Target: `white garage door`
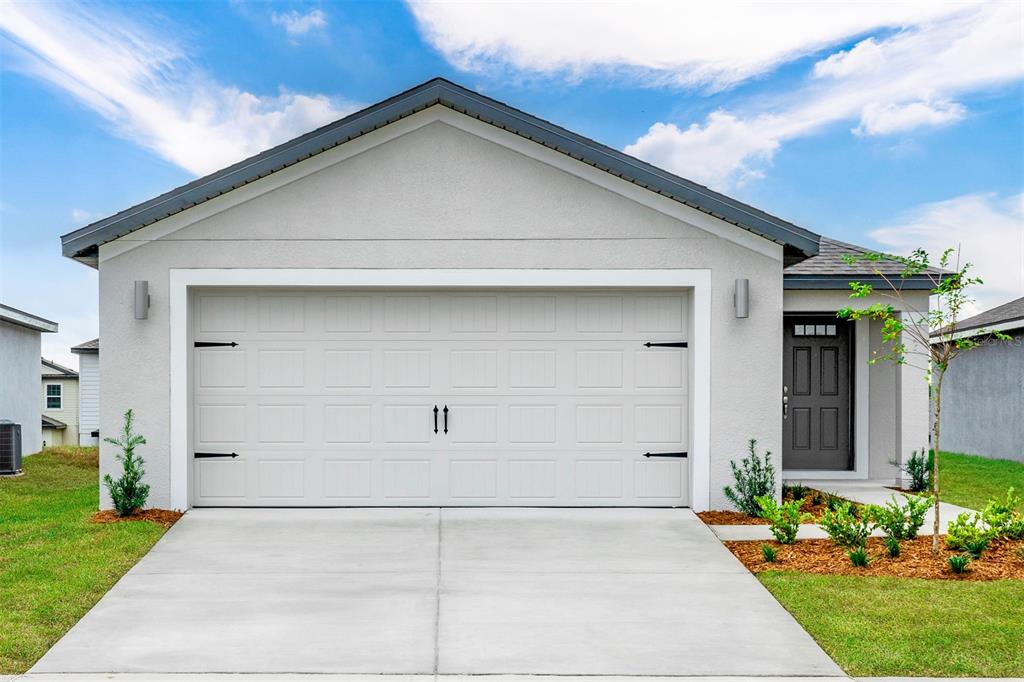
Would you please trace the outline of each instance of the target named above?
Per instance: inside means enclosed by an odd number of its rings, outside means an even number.
[[[674,343],[686,340],[688,297],[679,291],[443,291],[210,290],[193,296],[193,504],[200,506],[507,506],[664,506],[688,504],[688,459],[673,456],[644,457],[644,453],[679,453],[688,449],[687,350],[676,346],[645,346],[645,342]]]

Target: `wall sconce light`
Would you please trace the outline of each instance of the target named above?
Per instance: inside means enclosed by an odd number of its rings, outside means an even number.
[[[148,281],[135,281],[134,285],[134,313],[135,319],[140,320],[148,319],[148,310],[150,306],[150,296],[148,290]]]
[[[734,304],[735,308],[735,318],[749,318],[749,280],[745,278],[737,278],[735,282]]]

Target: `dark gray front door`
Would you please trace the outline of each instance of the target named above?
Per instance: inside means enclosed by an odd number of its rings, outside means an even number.
[[[827,470],[850,470],[853,464],[851,378],[851,324],[837,319],[832,315],[817,316],[785,316],[784,321],[784,354],[783,467],[792,470],[822,469]]]

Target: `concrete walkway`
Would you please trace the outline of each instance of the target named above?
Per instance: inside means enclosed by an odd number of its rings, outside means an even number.
[[[805,481],[805,485],[814,489],[829,492],[846,499],[863,504],[883,505],[894,498],[902,503],[902,495],[898,492],[886,486],[892,482],[832,480],[830,481]],[[722,540],[769,540],[774,539],[766,525],[717,525],[711,526],[712,531]],[[940,502],[940,525],[941,533],[945,534],[949,523],[961,513],[973,511],[962,507],[944,502]],[[816,524],[801,524],[797,535],[797,539],[827,539],[829,535]],[[934,512],[930,510],[926,514],[924,526],[919,530],[919,535],[931,535],[934,518]],[[881,536],[883,532],[875,530],[872,535]]]
[[[35,673],[170,673],[277,673],[517,674],[689,676],[841,676],[841,671],[782,607],[689,510],[512,509],[212,510],[191,510],[31,671]]]

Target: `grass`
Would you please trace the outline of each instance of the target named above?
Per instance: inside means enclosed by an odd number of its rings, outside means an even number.
[[[1024,581],[963,582],[845,576],[829,576],[771,571],[756,576],[850,676],[1024,677]]]
[[[986,458],[972,455],[946,452],[942,452],[939,459],[940,500],[971,509],[981,510],[990,498],[1004,500],[1009,487],[1013,486],[1019,495],[1024,495],[1024,462]],[[1019,510],[1024,512],[1024,506]]]
[[[164,532],[164,528],[151,522],[137,521],[95,525],[88,519],[98,506],[97,448],[62,447],[49,449],[24,459],[24,476],[0,480],[0,667],[0,674],[23,673],[40,657],[105,594],[116,581],[148,551]]]

